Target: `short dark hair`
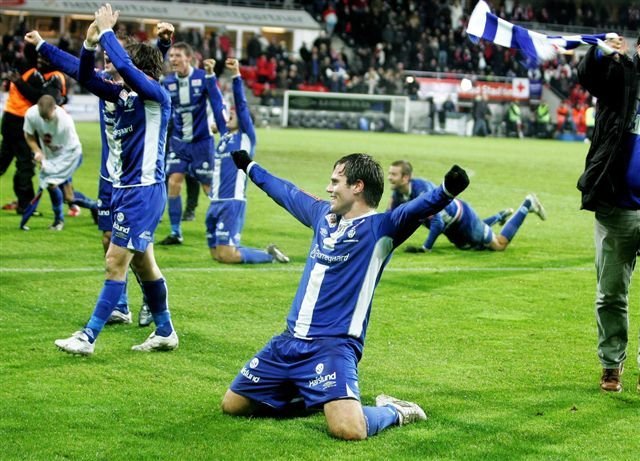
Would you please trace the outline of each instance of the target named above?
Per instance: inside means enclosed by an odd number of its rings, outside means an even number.
[[[391,166],[398,167],[402,168],[401,169],[401,174],[404,175],[412,176],[412,172],[413,170],[412,166],[410,162],[405,160],[398,160],[393,162],[392,162]]]
[[[147,75],[158,81],[162,73],[163,63],[163,56],[159,49],[153,46],[143,43],[133,43],[126,45],[125,49],[131,58],[132,62],[136,67]]]
[[[181,50],[183,51],[185,55],[189,57],[193,56],[193,50],[191,46],[188,43],[184,42],[175,42],[171,47],[171,48]]]
[[[375,208],[378,206],[384,190],[384,176],[382,168],[380,164],[368,154],[360,153],[354,153],[342,157],[334,164],[334,168],[339,165],[344,165],[343,175],[345,175],[347,184],[351,185],[360,179],[364,185],[363,197],[368,206]]]
[[[639,46],[640,44],[640,34],[637,39],[636,46]]]

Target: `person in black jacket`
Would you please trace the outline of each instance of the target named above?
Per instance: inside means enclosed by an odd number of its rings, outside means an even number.
[[[638,54],[640,50],[640,36],[636,43],[635,55],[632,59],[625,55],[625,43],[623,37],[616,37],[606,39],[607,44],[618,52],[608,55],[597,47],[592,47],[578,66],[578,78],[581,85],[597,98],[597,114],[593,138],[586,160],[585,169],[578,182],[578,188],[582,193],[582,208],[595,212],[595,235],[597,282],[596,315],[598,330],[598,356],[603,368],[600,386],[603,391],[621,392],[622,388],[621,376],[625,359],[628,340],[628,299],[629,285],[640,247],[640,109],[639,80],[640,66]],[[636,387],[640,392],[640,379]],[[637,361],[640,367],[640,350]]]

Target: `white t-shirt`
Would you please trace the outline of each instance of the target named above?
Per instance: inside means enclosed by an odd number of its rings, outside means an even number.
[[[41,181],[46,184],[59,184],[69,179],[81,163],[82,149],[72,118],[65,110],[56,105],[55,114],[52,120],[46,121],[40,115],[36,104],[27,110],[24,120],[24,132],[33,136],[37,136],[39,145],[45,157],[42,162],[41,175]]]

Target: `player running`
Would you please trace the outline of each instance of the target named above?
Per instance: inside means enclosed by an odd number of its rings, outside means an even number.
[[[287,319],[287,331],[272,338],[266,346],[245,364],[228,389],[222,401],[222,412],[232,415],[252,415],[268,407],[276,412],[284,410],[294,398],[302,398],[306,407],[323,408],[330,433],[335,437],[347,440],[361,440],[373,435],[392,425],[402,425],[426,419],[425,412],[416,404],[380,394],[376,400],[376,407],[361,405],[357,366],[362,355],[374,291],[392,252],[418,228],[426,217],[435,214],[467,187],[469,181],[465,171],[455,165],[445,177],[444,184],[391,211],[379,214],[375,211],[384,190],[384,176],[381,166],[367,154],[350,154],[336,161],[327,190],[331,201],[320,200],[306,193],[287,181],[275,177],[253,161],[245,150],[231,154],[237,167],[246,172],[254,183],[304,225],[313,230],[313,236],[303,274]]]
[[[206,215],[207,238],[211,256],[217,261],[223,263],[239,263],[250,264],[278,262],[288,264],[289,258],[272,243],[264,250],[240,246],[241,234],[244,224],[246,208],[246,175],[235,167],[231,158],[232,151],[244,149],[252,159],[255,155],[256,137],[255,131],[244,93],[243,84],[237,59],[230,58],[225,61],[225,67],[231,73],[235,110],[230,111],[230,115],[227,121],[226,110],[214,71],[216,61],[212,59],[205,60],[204,64],[207,75],[206,84],[209,92],[212,96],[213,113],[220,139],[214,157],[214,170],[210,196],[211,202]]]

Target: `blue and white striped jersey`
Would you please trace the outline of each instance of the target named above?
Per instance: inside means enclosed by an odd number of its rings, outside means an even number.
[[[185,77],[179,77],[176,72],[169,75],[161,82],[165,89],[169,92],[172,106],[172,132],[171,136],[174,141],[189,143],[201,141],[212,137],[209,129],[207,117],[207,101],[210,97],[205,81],[206,74],[204,70],[189,67],[189,74]]]
[[[224,115],[225,107],[222,95],[217,84],[217,79],[210,75],[207,79],[207,85],[212,96],[212,104],[215,121],[221,136],[214,154],[214,168],[210,198],[213,201],[234,199],[239,200],[246,200],[246,176],[244,172],[236,168],[231,157],[231,152],[238,150],[246,150],[252,159],[255,155],[256,137],[255,131],[245,96],[241,77],[235,77],[232,83],[236,114],[238,118],[238,130],[234,132],[228,130]]]
[[[101,77],[94,69],[94,52],[83,47],[80,59],[79,82],[102,99],[115,104],[113,132],[113,144],[108,151],[115,156],[111,177],[114,187],[132,187],[149,185],[164,182],[165,178],[164,165],[164,152],[168,122],[171,112],[170,97],[158,82],[151,79],[133,65],[130,59],[111,31],[107,31],[100,36],[100,42],[125,82],[124,87]]]
[[[101,152],[100,177],[105,180],[111,182],[113,173],[118,160],[113,149],[115,146],[113,139],[113,132],[115,120],[115,111],[116,105],[99,98],[99,115],[101,138]],[[75,79],[78,80],[78,75],[80,60],[75,56],[45,42],[41,42],[37,48],[38,52],[44,56],[54,68],[58,69]],[[157,45],[159,50],[165,55],[171,45],[170,41],[165,42],[159,39]],[[98,73],[99,77],[109,80],[112,77],[107,73],[103,71]]]
[[[440,186],[390,211],[382,213],[373,212],[348,220],[331,212],[329,202],[312,197],[289,182],[275,177],[256,163],[250,163],[248,174],[252,181],[303,224],[313,230],[313,236],[304,271],[287,319],[287,327],[290,333],[299,338],[310,339],[333,337],[352,337],[358,340],[362,352],[374,291],[393,250],[408,238],[422,223],[429,216],[436,213],[452,200]]]

